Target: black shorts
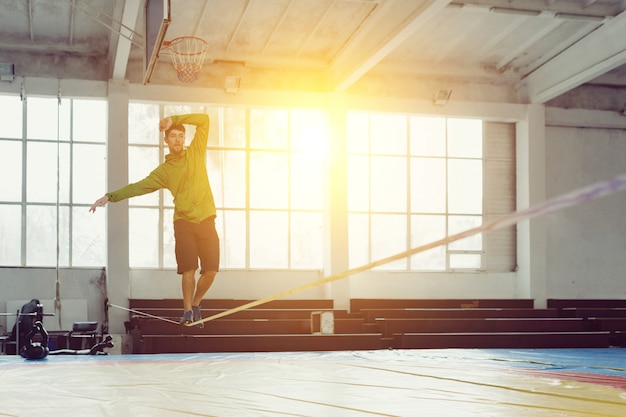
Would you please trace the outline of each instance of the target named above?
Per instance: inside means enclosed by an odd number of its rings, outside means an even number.
[[[201,274],[207,271],[218,271],[220,254],[219,241],[215,226],[215,215],[199,223],[192,223],[181,219],[174,221],[175,253],[178,266],[177,270],[178,274],[192,270],[195,271],[198,267],[198,260],[200,258]]]

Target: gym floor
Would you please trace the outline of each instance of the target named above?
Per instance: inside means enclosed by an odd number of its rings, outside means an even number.
[[[606,349],[487,350],[461,349],[270,353],[243,353],[80,356],[51,355],[41,360],[28,360],[12,355],[0,355],[0,416],[134,416],[421,416],[499,416],[577,416],[626,417],[626,349]]]

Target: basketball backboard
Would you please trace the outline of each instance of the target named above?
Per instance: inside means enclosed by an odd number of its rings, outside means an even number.
[[[171,21],[171,7],[170,0],[146,0],[145,7],[145,33],[144,37],[145,41],[144,50],[144,77],[143,84],[145,85],[149,83],[153,72],[159,57],[161,48],[169,25]]]

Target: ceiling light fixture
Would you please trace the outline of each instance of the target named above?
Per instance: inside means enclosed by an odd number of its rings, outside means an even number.
[[[14,79],[15,74],[14,69],[14,64],[10,63],[0,63],[0,81],[3,81],[12,82]]]
[[[445,7],[450,8],[456,8],[460,9],[466,6],[465,5],[464,3],[454,2],[454,1],[450,3]]]
[[[441,89],[436,91],[436,93],[433,101],[435,105],[440,106],[445,106],[448,102],[451,96],[452,92],[451,90],[447,90]]]
[[[224,89],[226,93],[231,94],[235,94],[239,92],[241,77],[235,76],[228,76],[226,77],[225,78]]]
[[[556,13],[554,17],[569,20],[583,21],[592,22],[601,22],[608,18],[603,16],[581,15],[579,14],[565,13]]]
[[[537,16],[541,14],[542,12],[538,10],[520,9],[501,7],[491,7],[489,10],[490,12],[499,13],[513,14],[529,16]]]

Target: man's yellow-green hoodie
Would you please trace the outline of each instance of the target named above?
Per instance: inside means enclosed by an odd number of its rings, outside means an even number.
[[[146,178],[106,194],[111,202],[115,202],[155,191],[162,188],[167,188],[174,197],[174,221],[183,219],[194,223],[198,223],[216,214],[215,204],[206,169],[206,149],[208,140],[209,124],[208,114],[190,114],[182,116],[171,116],[173,126],[185,124],[195,125],[196,129],[194,137],[189,147],[177,155],[167,154],[164,162],[151,172]]]

